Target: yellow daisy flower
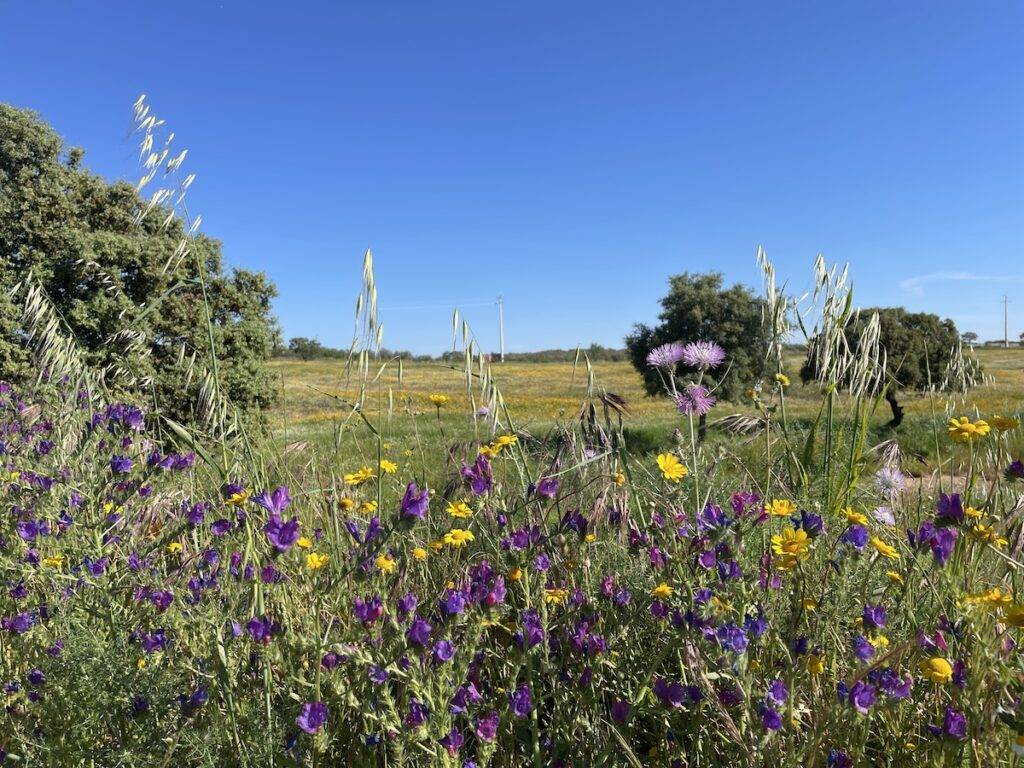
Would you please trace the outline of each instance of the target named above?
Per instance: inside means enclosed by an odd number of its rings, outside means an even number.
[[[447,510],[450,515],[457,518],[468,518],[473,516],[473,511],[464,499],[456,502],[450,502],[447,506]]]
[[[939,684],[945,684],[951,682],[953,670],[949,662],[940,656],[935,656],[924,660],[920,664],[920,669],[924,677],[934,683]]]
[[[795,529],[789,526],[780,534],[772,536],[772,549],[776,556],[774,564],[777,569],[784,571],[792,570],[799,560],[803,559],[807,556],[810,545],[810,540],[806,532],[802,529]]]
[[[776,555],[802,557],[806,555],[810,546],[810,540],[806,531],[802,529],[796,529],[788,526],[781,534],[773,535],[771,539],[773,551]]]
[[[545,602],[549,604],[563,604],[569,593],[567,589],[561,588],[549,588],[545,590]]]
[[[383,474],[394,474],[398,469],[398,464],[386,459],[382,459],[379,463],[379,468]]]
[[[968,604],[979,604],[997,608],[1009,605],[1012,601],[1012,596],[1008,593],[1003,593],[999,587],[993,587],[990,589],[980,593],[967,595],[965,599]]]
[[[665,582],[662,582],[651,591],[651,595],[657,599],[662,600],[669,598],[675,590]]]
[[[246,502],[249,496],[249,492],[246,488],[233,493],[224,501],[228,506],[241,506]]]
[[[375,476],[374,470],[369,467],[363,467],[355,472],[346,474],[344,476],[344,480],[347,485],[354,486],[358,486],[371,479]]]
[[[971,423],[969,417],[964,416],[957,418],[953,418],[949,420],[948,432],[950,437],[956,442],[969,443],[986,436],[990,430],[988,423],[982,419]]]
[[[476,539],[474,535],[471,531],[464,529],[454,528],[444,535],[443,540],[446,544],[455,548],[461,548],[465,546]]]
[[[769,515],[777,517],[789,517],[796,513],[797,509],[797,505],[792,501],[785,499],[773,499],[765,508]]]
[[[387,554],[381,554],[375,560],[375,565],[381,572],[390,574],[396,570],[396,564],[394,558]]]
[[[430,401],[435,407],[440,408],[449,404],[450,400],[449,396],[442,394],[430,394],[429,397]]]
[[[321,554],[314,552],[307,553],[306,562],[306,567],[310,570],[318,570],[327,564],[329,560],[329,555]]]
[[[664,478],[669,481],[675,483],[687,476],[688,470],[686,466],[682,464],[674,454],[668,453],[658,454],[656,461]]]
[[[988,526],[981,524],[973,526],[970,531],[970,535],[977,540],[985,543],[989,543],[998,548],[1008,545],[1007,539],[997,534],[993,526]]]
[[[872,545],[880,555],[892,560],[898,560],[900,556],[897,550],[877,536],[873,536],[871,540]]]
[[[852,507],[848,507],[843,510],[843,513],[848,523],[862,525],[864,526],[868,525],[868,519],[866,515],[856,511]]]

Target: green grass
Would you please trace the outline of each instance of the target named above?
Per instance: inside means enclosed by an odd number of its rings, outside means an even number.
[[[477,404],[469,400],[461,367],[431,362],[397,363],[391,362],[377,379],[367,401],[367,412],[380,417],[388,456],[399,461],[406,450],[430,454],[423,458],[428,465],[455,443],[486,438],[487,428],[471,416]],[[1024,349],[978,349],[988,382],[960,398],[944,394],[906,393],[900,399],[906,410],[905,422],[895,431],[888,426],[891,414],[884,401],[871,416],[868,437],[871,446],[894,439],[908,460],[907,470],[922,475],[936,468],[936,430],[942,435],[949,414],[1018,415],[1024,410]],[[352,399],[355,391],[345,383],[345,361],[325,359],[309,361],[282,359],[270,363],[280,387],[280,398],[269,419],[277,441],[294,449],[334,449],[337,429],[352,413],[337,397]],[[577,420],[588,391],[588,371],[583,361],[578,364],[511,362],[493,365],[494,377],[517,427],[538,437]],[[674,432],[685,424],[666,398],[646,396],[637,372],[627,362],[597,362],[592,364],[593,388],[623,396],[629,409],[623,420],[624,435],[631,452],[643,456],[674,446]],[[785,397],[789,421],[799,432],[808,429],[818,415],[821,399],[818,386],[799,382],[800,355],[791,354],[786,363],[792,382]],[[375,459],[377,448],[368,430],[358,425],[346,431],[336,458],[343,469]],[[737,439],[711,428],[709,442],[730,444],[740,454],[760,450],[756,438]],[[756,415],[751,403],[721,402],[710,416],[711,422],[730,414]],[[438,412],[427,397],[434,392],[451,396],[451,403]],[[837,408],[840,425],[845,421],[849,398],[839,394]]]

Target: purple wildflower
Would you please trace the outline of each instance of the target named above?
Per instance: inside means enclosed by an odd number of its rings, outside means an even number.
[[[461,470],[463,477],[467,479],[474,495],[483,495],[491,490],[492,482],[492,471],[487,457],[481,454],[476,459],[472,467],[464,463]]]
[[[738,626],[732,623],[728,623],[719,628],[716,632],[716,637],[720,646],[724,649],[731,651],[738,654],[743,653],[748,646],[749,642],[745,631]]]
[[[415,482],[410,482],[407,487],[400,506],[402,516],[406,518],[419,519],[424,519],[428,510],[429,504],[429,489],[425,486],[421,492]]]
[[[869,661],[874,655],[875,649],[865,636],[861,635],[857,635],[853,641],[853,646],[854,654],[860,661],[865,662]]]
[[[416,645],[425,646],[429,641],[432,628],[430,624],[423,618],[416,616],[414,619],[407,632],[407,637],[410,642]]]
[[[299,530],[300,524],[297,518],[293,516],[290,520],[284,522],[276,511],[271,514],[263,529],[269,542],[280,552],[288,551],[299,539]]]
[[[766,700],[771,704],[775,706],[782,706],[788,698],[788,690],[783,680],[777,678],[770,685],[766,694]]]
[[[962,523],[965,517],[965,513],[960,495],[957,492],[949,495],[941,492],[937,504],[937,511],[935,519],[936,523],[941,526],[948,525],[956,525]]]
[[[382,617],[384,613],[384,608],[382,599],[378,596],[374,596],[369,599],[364,601],[361,597],[356,597],[353,602],[353,614],[365,625],[370,625],[378,619]]]
[[[552,500],[557,494],[560,487],[560,481],[555,478],[542,477],[534,487],[533,491],[537,496],[541,496]]]
[[[455,654],[455,647],[449,640],[441,640],[436,643],[434,649],[434,656],[437,661],[441,663],[445,663],[451,660]]]
[[[131,472],[133,464],[132,460],[126,456],[116,455],[111,458],[110,463],[111,470],[116,474],[127,474]]]
[[[762,701],[759,706],[759,713],[761,717],[761,721],[762,725],[765,729],[774,731],[779,730],[782,726],[782,719],[781,715],[775,708]]]
[[[865,604],[862,615],[863,621],[863,625],[869,629],[878,629],[884,627],[886,623],[887,615],[885,607],[879,604],[875,605]]]
[[[932,552],[934,560],[940,565],[944,565],[951,556],[958,537],[958,531],[954,528],[947,527],[936,529],[926,541]]]
[[[500,717],[499,713],[495,711],[491,712],[478,718],[476,722],[475,731],[476,735],[481,741],[489,743],[495,740],[500,722]]]
[[[646,359],[649,366],[669,370],[673,369],[677,363],[683,359],[684,349],[681,344],[673,342],[656,347],[649,352]]]
[[[265,490],[253,497],[253,501],[265,509],[272,516],[280,516],[290,504],[291,498],[289,490],[287,486],[280,486],[270,493]],[[232,494],[239,493],[244,489],[240,486],[234,485],[229,485],[226,490],[237,489],[232,491]]]
[[[533,710],[533,703],[530,689],[527,684],[523,684],[517,689],[509,694],[509,702],[514,715],[520,718],[526,717]]]
[[[414,730],[425,724],[429,715],[429,710],[423,703],[416,699],[411,699],[409,707],[409,713],[405,719],[405,723],[409,728]]]
[[[957,740],[962,740],[966,738],[967,728],[967,720],[963,713],[952,707],[946,706],[943,722],[941,726],[929,725],[928,729],[935,737],[947,737]]]
[[[327,705],[322,702],[316,701],[313,701],[304,703],[300,714],[296,719],[296,724],[304,731],[309,734],[316,734],[323,726],[326,722],[329,716],[329,709]]]
[[[859,714],[867,714],[876,701],[877,695],[875,687],[861,680],[857,680],[852,687],[847,690],[845,683],[840,683],[838,687],[839,696],[856,709]]]
[[[611,716],[614,722],[619,724],[623,724],[628,720],[631,710],[631,705],[627,702],[623,700],[616,700],[611,707]]]
[[[710,394],[707,388],[701,385],[690,385],[676,394],[675,400],[677,408],[682,414],[693,414],[704,415],[711,411],[716,402],[716,398]]]
[[[913,680],[910,675],[902,677],[889,666],[877,671],[873,671],[870,677],[889,698],[902,700],[910,696]]]
[[[865,526],[857,524],[853,524],[846,529],[840,538],[841,542],[853,548],[858,551],[862,551],[866,545],[868,537],[868,532]]]
[[[712,341],[699,341],[688,343],[682,350],[682,360],[689,367],[705,370],[716,368],[724,362],[726,354],[722,347]]]
[[[246,629],[251,639],[255,642],[260,643],[265,645],[270,643],[273,635],[278,628],[276,623],[267,616],[253,616],[246,625]]]
[[[440,739],[440,743],[446,750],[450,756],[455,757],[464,742],[464,738],[460,732],[454,727],[453,727],[446,736]]]

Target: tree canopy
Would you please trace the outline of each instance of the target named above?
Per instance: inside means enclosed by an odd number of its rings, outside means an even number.
[[[212,366],[208,333],[212,333],[222,392],[246,418],[256,417],[274,398],[273,382],[265,366],[278,334],[270,303],[277,291],[264,273],[237,269],[225,272],[219,241],[198,234],[186,259],[172,259],[185,232],[179,219],[163,227],[166,211],[156,211],[138,221],[142,201],[132,185],[122,181],[111,183],[82,167],[83,152],[77,148],[65,152],[61,138],[37,114],[0,103],[0,372],[6,378],[25,378],[37,374],[22,323],[23,308],[11,290],[31,273],[73,336],[87,363],[99,370],[121,368],[146,385],[136,394],[185,424],[195,421],[199,382],[195,372]],[[210,331],[198,268],[201,261],[205,275]],[[119,345],[111,341],[123,337],[128,330],[142,343]],[[123,376],[108,379],[111,388],[127,387]]]
[[[644,377],[645,388],[650,395],[661,391],[661,381],[657,374],[647,363],[647,354],[656,347],[670,342],[714,341],[727,353],[726,365],[705,375],[705,381],[718,388],[716,394],[722,398],[733,399],[762,374],[768,346],[767,334],[762,322],[762,301],[747,288],[737,284],[725,290],[721,273],[683,273],[669,278],[669,291],[662,299],[658,325],[653,327],[638,323],[625,340],[631,362]]]
[[[863,332],[870,317],[877,312],[879,319],[879,344],[886,354],[888,383],[886,396],[893,413],[893,426],[899,425],[904,413],[896,398],[899,390],[922,390],[930,384],[941,384],[959,347],[960,337],[953,321],[930,313],[912,313],[901,307],[863,309],[845,330],[847,342],[855,354]],[[812,346],[801,370],[801,378],[806,382],[816,378],[816,368]]]

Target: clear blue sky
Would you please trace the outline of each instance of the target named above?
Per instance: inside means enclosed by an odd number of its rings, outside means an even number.
[[[229,263],[269,272],[282,294],[274,306],[287,336],[308,335],[336,345],[348,341],[363,248],[375,250],[386,345],[436,353],[450,342],[450,309],[460,303],[485,346],[496,347],[495,295],[505,294],[508,349],[521,350],[595,342],[617,346],[634,321],[653,321],[669,273],[716,269],[730,280],[756,284],[755,248],[762,243],[795,290],[807,288],[814,255],[850,264],[859,304],[901,304],[950,317],[989,338],[1002,333],[1001,294],[1010,295],[1011,334],[1024,330],[1024,100],[1024,5],[1018,2],[481,3],[207,2],[0,2],[0,99],[40,111],[69,143],[87,148],[86,163],[107,176],[137,177],[129,131],[131,104],[141,91],[172,126],[199,176],[190,198],[208,233],[222,239]]]

